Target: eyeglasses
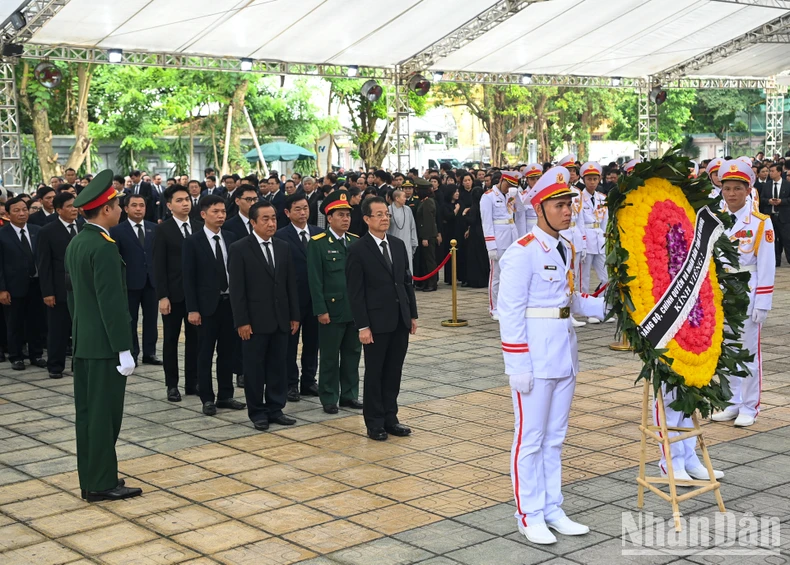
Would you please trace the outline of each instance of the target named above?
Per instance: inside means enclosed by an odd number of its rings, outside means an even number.
[[[367,216],[377,219],[382,219],[387,218],[387,219],[391,218],[392,215],[389,213],[376,213],[378,214]]]
[[[254,203],[258,201],[259,199],[255,197],[247,197],[239,199],[249,203]]]

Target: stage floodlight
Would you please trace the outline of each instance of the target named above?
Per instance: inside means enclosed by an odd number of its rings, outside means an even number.
[[[434,71],[433,74],[433,82],[436,83],[441,82],[444,74],[443,71]]]
[[[354,65],[349,65],[347,71],[347,76],[350,78],[354,78],[358,76],[359,70],[358,66]]]
[[[660,106],[666,101],[667,95],[666,91],[662,89],[660,85],[657,85],[650,90],[649,97],[650,102]]]
[[[613,78],[612,79],[612,85],[613,87],[617,87],[621,86],[622,82],[622,81],[621,77],[615,77]]]
[[[109,63],[120,63],[123,58],[123,51],[120,49],[109,49],[107,57]]]
[[[383,94],[383,88],[374,80],[372,79],[367,81],[362,85],[361,89],[361,93],[364,98],[369,102],[373,103],[379,100]]]
[[[521,84],[526,86],[531,84],[532,82],[532,75],[530,74],[525,74],[521,75]]]
[[[12,25],[14,29],[18,31],[23,29],[27,24],[26,18],[24,16],[20,11],[16,11],[11,14],[9,20]]]
[[[240,70],[243,72],[248,72],[252,70],[253,64],[253,60],[249,58],[242,58],[240,62]]]
[[[408,85],[410,90],[414,92],[417,96],[422,97],[426,95],[430,89],[432,83],[423,76],[419,74],[415,74],[409,81]]]

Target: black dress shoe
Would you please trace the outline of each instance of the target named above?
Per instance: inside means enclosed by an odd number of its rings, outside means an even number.
[[[46,360],[41,357],[39,357],[32,360],[31,360],[30,364],[37,367],[42,368],[46,368],[47,364]]]
[[[24,361],[20,360],[16,360],[18,361],[12,361],[11,364],[11,368],[18,371],[25,370],[26,368]]]
[[[116,488],[97,492],[86,492],[86,500],[89,502],[95,502],[105,500],[120,500],[140,496],[143,491],[139,488],[133,488],[122,486],[117,486]]]
[[[281,425],[288,426],[296,424],[296,420],[283,414],[280,415],[273,418],[269,416],[269,423],[275,423]]]
[[[294,388],[289,389],[287,395],[287,401],[290,402],[299,402],[301,398],[300,395],[299,391],[297,387],[292,387]]]
[[[206,415],[208,416],[212,416],[216,415],[217,411],[216,405],[212,402],[208,401],[203,404],[202,412]]]
[[[244,388],[245,384],[244,374],[238,374],[240,375],[236,375],[236,386],[239,388]]]
[[[162,365],[163,363],[161,359],[160,359],[155,355],[151,356],[143,356],[142,359],[142,364],[158,365]]]
[[[309,385],[301,387],[300,394],[303,396],[315,396],[315,397],[319,396],[318,384],[314,382]]]
[[[378,441],[383,441],[387,440],[388,436],[387,431],[383,428],[377,428],[373,429],[368,429],[367,434],[369,438]]]
[[[340,401],[340,406],[349,408],[358,409],[363,409],[363,402],[356,399],[351,399],[353,400]]]
[[[246,408],[246,404],[238,401],[232,398],[228,399],[219,400],[215,403],[217,408],[223,408],[236,410],[240,410]]]
[[[81,489],[81,497],[82,499],[86,499],[87,495],[87,491],[85,489]],[[121,487],[125,486],[125,480],[123,479],[119,479],[118,482],[118,486]]]
[[[330,414],[337,414],[338,412],[338,407],[335,405],[323,405],[323,409],[325,413]]]
[[[404,425],[400,424],[396,424],[392,426],[385,426],[385,430],[390,434],[396,436],[403,437],[407,436],[411,434],[411,429]]]
[[[263,421],[254,422],[253,425],[255,429],[261,431],[265,431],[269,429],[269,422],[265,420],[261,420]]]
[[[59,379],[63,378],[63,374],[61,373],[54,373],[50,372],[49,374],[49,378],[54,379]]]
[[[178,389],[179,388],[167,388],[167,400],[171,402],[181,402],[182,398]]]

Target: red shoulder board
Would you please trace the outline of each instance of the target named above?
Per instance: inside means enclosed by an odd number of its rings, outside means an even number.
[[[521,238],[517,241],[519,245],[524,246],[526,246],[535,239],[534,235],[532,233],[528,233],[528,234]]]

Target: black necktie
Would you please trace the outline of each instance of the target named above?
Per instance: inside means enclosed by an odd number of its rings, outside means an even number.
[[[302,243],[305,247],[308,245],[308,239],[306,235],[306,233],[304,230],[300,232],[300,236]]]
[[[198,205],[198,200],[199,199],[195,198],[193,200],[193,206],[195,209]]]
[[[393,268],[389,255],[387,243],[386,241],[382,241],[380,244],[383,253],[383,257],[386,265],[388,269],[392,274]]]
[[[563,264],[567,264],[566,254],[565,251],[564,246],[562,242],[558,242],[558,244],[557,249],[563,261]]]
[[[73,224],[69,224],[68,229],[69,229],[70,239],[71,239],[76,236],[76,229],[74,224],[72,223]]]
[[[184,235],[185,238],[189,237],[190,233],[189,234],[188,223],[187,224],[186,222],[182,224],[182,227]]]
[[[774,198],[779,198],[779,187],[778,189],[779,184],[778,182],[774,182]]]
[[[269,246],[271,242],[262,242],[265,247],[265,254],[267,262],[269,266],[273,271],[274,267],[274,260]]]
[[[227,275],[225,268],[225,263],[224,256],[220,242],[220,236],[216,234],[213,238],[215,242],[215,256],[220,275],[220,288],[221,292],[227,291],[229,287]]]
[[[247,224],[248,233],[251,234],[253,233],[253,228],[252,230],[251,222],[248,221]]]
[[[31,245],[25,233],[25,229],[24,228],[20,230],[20,238],[23,250],[27,256],[29,263],[29,276],[34,277],[36,273],[36,268]]]
[[[138,239],[140,243],[143,248],[145,245],[145,237],[142,225],[140,224],[136,224],[137,234]]]
[[[138,184],[135,185],[134,193],[135,195],[139,194],[139,191],[140,185]]]

